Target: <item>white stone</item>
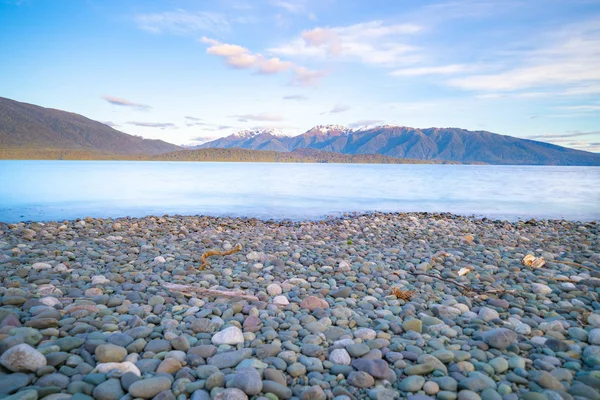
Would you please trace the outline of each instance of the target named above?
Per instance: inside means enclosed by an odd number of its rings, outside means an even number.
[[[551,293],[552,293],[552,289],[548,286],[543,284],[537,283],[535,283],[530,286],[534,294],[547,295]]]
[[[285,306],[289,305],[289,301],[285,296],[281,295],[277,296],[273,299],[273,304]]]
[[[359,338],[363,340],[370,340],[375,339],[377,334],[376,333],[373,329],[367,328],[360,328],[354,332],[354,336],[355,338]]]
[[[499,319],[500,317],[499,313],[496,311],[490,308],[486,307],[481,307],[478,314],[479,318],[487,322],[491,321],[495,319]]]
[[[55,287],[54,285],[50,284],[43,284],[38,286],[37,293],[38,295],[43,296],[55,295],[62,296],[63,292]]]
[[[560,321],[556,321],[544,322],[540,323],[538,327],[538,328],[544,332],[555,331],[562,332],[566,330],[564,328]]]
[[[469,307],[466,304],[458,303],[453,306],[453,307],[461,311],[463,314],[468,312],[470,311]]]
[[[281,295],[283,291],[281,287],[277,284],[271,284],[267,286],[267,293],[271,296],[276,296]]]
[[[344,338],[346,339],[341,339],[334,342],[334,345],[337,346],[346,346],[354,344],[354,342],[353,340],[349,338]]]
[[[243,333],[238,327],[232,326],[214,334],[211,340],[214,345],[221,345],[223,344],[232,345],[244,343],[244,338]]]
[[[34,348],[27,344],[20,344],[10,348],[4,352],[0,358],[0,363],[9,370],[15,372],[35,372],[40,368],[46,366],[47,362],[45,356]]]
[[[138,376],[141,376],[141,372],[132,362],[127,361],[119,363],[115,362],[103,363],[97,364],[95,369],[91,373],[103,373],[105,374],[114,369],[121,371],[124,373],[131,372]]]
[[[522,323],[519,323],[521,324],[517,324],[514,328],[514,331],[518,333],[523,335],[527,335],[531,334],[531,330],[532,330],[530,326],[526,324]]]
[[[350,271],[351,269],[350,264],[346,261],[340,261],[338,265],[338,269],[341,271]]]
[[[105,277],[102,275],[97,275],[92,277],[92,285],[102,285],[110,283],[110,280],[109,280]]]
[[[166,259],[162,256],[158,256],[154,258],[154,262],[157,263],[165,263],[166,261]]]
[[[254,251],[250,252],[246,255],[246,259],[256,261],[260,259],[260,255],[258,252]]]
[[[591,330],[588,335],[588,342],[593,345],[600,345],[600,328],[596,328]]]
[[[47,269],[52,268],[52,266],[50,264],[42,262],[37,262],[32,265],[32,268],[36,270]]]
[[[590,325],[600,328],[600,315],[598,314],[590,314],[587,320]]]
[[[68,267],[65,265],[61,263],[54,267],[54,271],[59,272],[64,272],[68,271]]]
[[[57,298],[48,296],[46,297],[44,297],[39,300],[44,305],[52,307],[58,304],[60,304],[60,302]]]
[[[329,358],[329,362],[330,360],[333,364],[342,365],[350,365],[351,363],[351,358],[348,352],[344,349],[335,349],[330,353]]]

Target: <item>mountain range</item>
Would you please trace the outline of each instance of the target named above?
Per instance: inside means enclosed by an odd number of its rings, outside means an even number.
[[[456,128],[434,128],[422,129],[387,125],[355,130],[339,125],[316,126],[300,136],[288,136],[276,135],[269,131],[259,131],[238,133],[202,144],[201,148],[240,148],[256,150],[294,151],[300,149],[315,149],[323,151],[354,155],[359,154],[378,154],[392,157],[472,163],[536,165],[600,165],[600,154],[571,149],[547,143],[496,134],[485,131],[472,131]]]
[[[295,153],[290,157],[276,157],[272,154],[231,153],[215,152],[215,160],[225,161],[228,154],[250,160],[300,160],[303,156],[308,160],[322,162],[384,162],[393,158],[408,159],[417,162],[445,162],[531,165],[600,165],[600,154],[571,149],[547,143],[496,134],[485,131],[472,131],[456,128],[433,128],[423,129],[386,125],[369,128],[353,129],[338,125],[319,125],[298,136],[287,136],[276,130],[242,131],[198,146],[197,154],[192,150],[159,140],[150,140],[126,134],[104,124],[73,113],[38,106],[0,97],[0,158],[60,158],[145,159],[160,155],[157,159],[196,160],[209,161],[211,156],[203,149],[241,149],[266,152]],[[334,154],[341,154],[349,157],[338,157]]]

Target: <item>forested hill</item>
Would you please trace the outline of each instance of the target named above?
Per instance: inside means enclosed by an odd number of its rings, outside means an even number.
[[[35,150],[27,149],[6,149],[0,148],[0,159],[60,160],[120,160],[143,161],[185,161],[208,162],[279,162],[302,163],[347,163],[400,164],[457,164],[453,162],[443,162],[413,159],[405,159],[376,155],[347,155],[310,149],[291,152],[286,152],[251,150],[235,148],[229,149],[208,149],[186,150],[154,155],[134,154],[128,155],[82,150],[39,149]]]
[[[32,152],[43,149],[79,150],[120,154],[156,154],[175,151],[181,147],[159,140],[153,140],[145,139],[120,132],[105,124],[98,122],[77,114],[16,101],[0,97],[0,149],[26,149]]]

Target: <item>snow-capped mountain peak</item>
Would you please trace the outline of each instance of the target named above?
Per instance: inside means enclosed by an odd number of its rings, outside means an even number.
[[[267,134],[278,137],[284,137],[288,136],[276,129],[268,128],[270,129],[250,130],[245,130],[239,131],[229,136],[236,138],[245,139],[250,139],[256,136],[263,134]]]
[[[342,125],[337,125],[331,124],[329,125],[318,125],[309,130],[309,132],[311,131],[315,132],[319,132],[323,134],[327,134],[333,132],[340,132],[345,134],[349,134],[353,131],[352,129]]]

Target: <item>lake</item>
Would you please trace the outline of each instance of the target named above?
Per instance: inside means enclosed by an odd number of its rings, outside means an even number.
[[[504,166],[428,165],[301,164],[81,161],[15,161],[1,160],[0,165],[0,222],[60,220],[90,217],[136,217],[167,214],[259,217],[265,219],[312,219],[349,212],[383,211],[388,212],[448,212],[499,219],[559,218],[587,221],[600,219],[600,167]]]

